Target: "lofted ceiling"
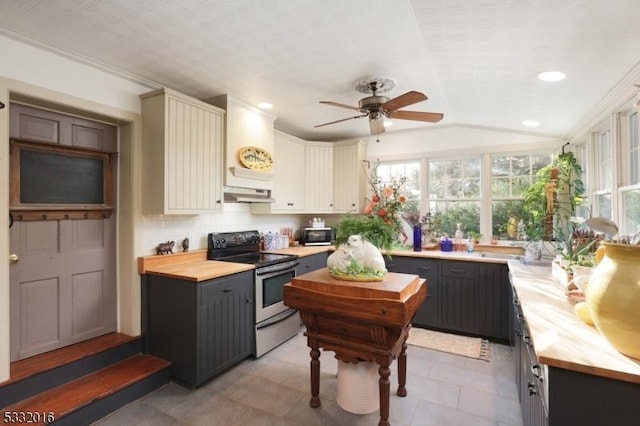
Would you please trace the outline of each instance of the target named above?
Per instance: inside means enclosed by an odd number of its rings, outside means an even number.
[[[383,95],[393,98],[413,89],[425,93],[430,99],[403,109],[444,113],[444,119],[436,124],[395,119],[389,131],[448,125],[465,125],[530,132],[562,137],[640,61],[640,8],[636,0],[325,0],[321,2],[292,0],[91,0],[22,1],[0,0],[0,33],[105,68],[138,81],[169,87],[200,99],[226,94],[252,104],[264,101],[272,102],[277,128],[309,140],[335,140],[370,135],[366,118],[353,120],[315,129],[314,125],[353,116],[354,111],[320,104],[321,99],[355,106],[365,95],[354,90],[353,83],[367,76],[386,77],[396,80],[396,87]],[[568,77],[559,83],[542,83],[535,76],[545,70],[562,70]],[[521,121],[529,119],[541,122],[538,128],[524,128]]]

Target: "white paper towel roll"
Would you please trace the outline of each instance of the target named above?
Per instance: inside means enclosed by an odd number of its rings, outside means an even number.
[[[378,365],[370,362],[360,362],[355,364],[338,361],[337,388],[337,403],[346,411],[357,414],[368,414],[374,412],[379,409],[379,388]]]

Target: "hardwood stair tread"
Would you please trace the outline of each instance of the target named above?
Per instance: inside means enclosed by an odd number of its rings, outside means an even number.
[[[131,336],[120,333],[110,333],[105,335],[74,344],[69,346],[21,360],[11,363],[10,368],[10,376],[8,380],[0,383],[0,387],[8,385],[33,376],[40,373],[74,362],[81,359],[139,339],[139,336]]]
[[[108,396],[136,382],[152,375],[170,366],[169,362],[151,355],[139,354],[129,358],[95,372],[6,407],[1,411],[30,412],[53,412],[56,420],[76,410]]]

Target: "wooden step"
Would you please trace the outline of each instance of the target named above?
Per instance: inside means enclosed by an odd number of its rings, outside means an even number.
[[[87,424],[96,420],[125,404],[140,397],[165,383],[169,381],[169,362],[153,356],[144,354],[138,354],[91,374],[82,377],[6,407],[2,411],[3,417],[5,412],[28,413],[40,413],[40,421],[33,424],[47,424],[47,418],[41,413],[51,413],[57,424]]]
[[[52,351],[15,362],[10,364],[10,378],[6,381],[0,383],[0,408],[16,402],[64,383],[95,371],[132,356],[141,352],[141,346],[140,337],[134,337],[119,333],[110,333],[105,335]]]

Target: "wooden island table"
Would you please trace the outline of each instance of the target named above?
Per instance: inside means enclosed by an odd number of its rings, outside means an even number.
[[[398,359],[398,396],[406,397],[406,342],[413,317],[427,295],[426,281],[413,274],[387,273],[383,281],[371,282],[343,281],[330,276],[327,267],[294,278],[284,287],[284,304],[298,310],[306,329],[307,342],[310,348],[311,392],[310,407],[319,408],[320,349],[333,351],[338,360],[350,363],[373,362],[379,365],[379,392],[380,414],[379,426],[389,426],[390,366],[394,359]]]

